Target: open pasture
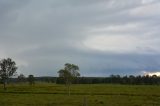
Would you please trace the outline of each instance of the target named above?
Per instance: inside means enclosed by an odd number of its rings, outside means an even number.
[[[7,86],[7,91],[5,91],[4,92],[2,84],[0,87],[0,106],[83,106],[83,104],[87,104],[87,106],[160,106],[160,86],[144,85],[118,85],[98,84],[82,84],[72,85],[71,88],[71,94],[69,97],[67,94],[67,90],[65,86],[63,85],[48,83],[39,83],[32,86],[31,86],[27,84],[11,84]]]

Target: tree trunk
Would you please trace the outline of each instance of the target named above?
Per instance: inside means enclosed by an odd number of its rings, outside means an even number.
[[[4,87],[4,90],[8,89],[6,87],[6,81],[5,79],[3,83]]]
[[[70,96],[70,85],[68,85],[68,96]]]
[[[68,79],[66,82],[67,92],[68,90],[68,96],[70,96],[70,86],[71,84]]]

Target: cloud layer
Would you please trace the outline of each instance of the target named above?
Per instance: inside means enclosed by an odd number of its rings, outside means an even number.
[[[100,0],[102,1],[92,0],[83,1],[67,0],[50,0],[46,1],[42,0],[16,0],[13,2],[9,0],[0,0],[0,15],[0,58],[10,57],[14,59],[19,67],[18,73],[24,73],[25,75],[32,74],[39,76],[57,76],[57,71],[62,68],[66,62],[77,64],[80,67],[82,76],[106,76],[112,74],[118,74],[122,75],[129,74],[143,74],[144,70],[149,72],[156,71],[160,71],[160,37],[159,33],[160,25],[159,21],[160,17],[160,4],[159,0],[123,0],[119,1],[115,0]]]

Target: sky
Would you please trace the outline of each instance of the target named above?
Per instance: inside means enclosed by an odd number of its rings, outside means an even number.
[[[81,76],[108,76],[112,74],[127,75],[142,75],[148,73],[152,74],[160,72],[160,20],[160,0],[13,0],[0,0],[0,59],[11,57],[17,64],[18,68],[17,72],[18,74],[22,73],[27,76],[27,75],[32,74],[36,76],[58,76],[57,71],[63,68],[65,63],[69,63],[79,65]]]

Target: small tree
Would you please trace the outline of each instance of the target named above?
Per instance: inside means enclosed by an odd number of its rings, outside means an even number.
[[[35,80],[34,75],[29,75],[28,77],[28,81],[30,85],[34,85],[35,84]]]
[[[6,59],[2,59],[0,62],[0,76],[3,82],[4,88],[5,91],[6,89],[6,85],[8,78],[9,78],[15,74],[17,69],[16,64],[13,60],[12,62],[12,59],[8,58]]]
[[[68,90],[68,95],[70,95],[70,85],[71,85],[73,80],[77,77],[80,76],[79,69],[80,68],[76,65],[67,63],[64,65],[64,69],[62,69],[58,71],[59,75],[59,77],[63,78],[65,82],[66,86]]]
[[[25,76],[22,74],[21,73],[18,77],[18,81],[21,82],[25,82],[26,80]]]

